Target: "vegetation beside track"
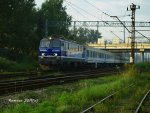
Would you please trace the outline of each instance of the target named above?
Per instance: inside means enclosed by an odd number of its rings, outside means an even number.
[[[123,113],[129,110],[129,111],[135,109],[135,108],[142,97],[142,93],[144,93],[147,89],[149,85],[148,82],[150,78],[149,72],[143,72],[146,70],[139,71],[143,65],[147,67],[147,64],[138,64],[138,66],[137,67],[127,68],[127,71],[120,76],[113,76],[98,78],[97,79],[83,80],[76,83],[72,83],[61,86],[54,86],[38,91],[33,92],[33,91],[28,92],[18,95],[14,97],[10,97],[6,99],[1,100],[5,101],[5,105],[1,105],[2,109],[1,109],[3,113],[76,113],[81,111],[96,103],[99,100],[114,92],[131,84],[136,84],[130,89],[126,89],[116,95],[116,97],[111,101],[101,104],[103,105],[96,106],[95,111],[100,111],[100,110],[105,113],[110,112],[114,112],[114,111]],[[37,100],[38,98],[38,102],[22,102],[18,103],[12,102],[12,103],[7,100],[10,99],[18,99],[22,100],[27,99],[33,99]],[[121,105],[123,106],[118,106]]]
[[[19,61],[14,61],[1,57],[0,58],[0,73],[7,73],[12,72],[27,71],[32,71],[37,69],[38,65],[38,64],[35,59],[34,59],[30,57],[23,58],[21,61],[17,60]]]

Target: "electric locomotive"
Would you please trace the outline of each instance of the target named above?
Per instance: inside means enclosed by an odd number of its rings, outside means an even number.
[[[84,46],[71,41],[65,40],[63,38],[59,37],[53,37],[48,39],[46,38],[42,39],[40,43],[39,50],[39,62],[42,69],[46,70],[50,68],[57,68],[59,66],[65,67],[66,66],[72,66],[80,64],[84,62],[85,62],[84,51]]]

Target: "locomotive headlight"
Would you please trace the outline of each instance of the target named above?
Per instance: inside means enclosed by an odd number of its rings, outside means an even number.
[[[42,53],[42,56],[45,56],[45,53]]]
[[[57,56],[59,54],[55,53],[54,52],[54,56]]]

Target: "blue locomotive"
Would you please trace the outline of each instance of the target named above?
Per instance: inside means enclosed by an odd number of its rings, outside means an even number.
[[[53,37],[51,38],[45,38],[41,40],[39,48],[39,63],[41,67],[43,70],[47,70],[55,68],[62,67],[63,68],[68,66],[69,68],[70,66],[77,67],[87,65],[88,65],[92,66],[96,68],[101,65],[106,64],[116,64],[125,63],[125,61],[119,56],[110,52],[103,50],[94,48],[84,45],[78,44],[75,42],[66,40],[61,37]]]

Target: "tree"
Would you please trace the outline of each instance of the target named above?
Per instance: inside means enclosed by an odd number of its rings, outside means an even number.
[[[101,34],[102,33],[100,33],[96,30],[89,29],[80,27],[81,28],[77,28],[73,30],[70,30],[70,34],[69,38],[83,44],[87,43],[91,43],[89,42],[93,43],[97,41],[97,38],[101,38],[102,37]]]
[[[18,52],[19,53],[28,53],[34,49],[35,51],[36,46],[32,44],[37,41],[35,39],[36,35],[35,33],[36,29],[36,22],[37,24],[36,15],[37,11],[36,10],[34,6],[35,6],[34,0],[1,0],[0,3],[1,10],[0,11],[0,35],[0,47],[4,48],[4,47]]]
[[[10,50],[17,52],[15,53],[29,54],[36,51],[37,52],[40,40],[42,38],[45,36],[45,21],[47,18],[49,23],[48,28],[48,30],[49,36],[53,34],[66,36],[69,32],[68,27],[71,21],[71,16],[68,16],[67,12],[66,11],[66,7],[63,7],[63,0],[46,0],[42,5],[41,9],[36,9],[35,6],[34,0],[0,0],[0,48],[6,48]],[[51,26],[52,23],[58,26]]]
[[[69,30],[68,29],[68,25],[70,24],[71,20],[71,16],[68,15],[66,11],[66,7],[63,7],[63,0],[45,0],[47,1],[43,3],[41,8],[38,13],[39,15],[38,27],[38,31],[40,31],[38,35],[39,35],[40,38],[45,37],[45,22],[47,18],[48,22],[48,36],[55,34],[58,35],[62,35],[66,36],[67,35]]]

